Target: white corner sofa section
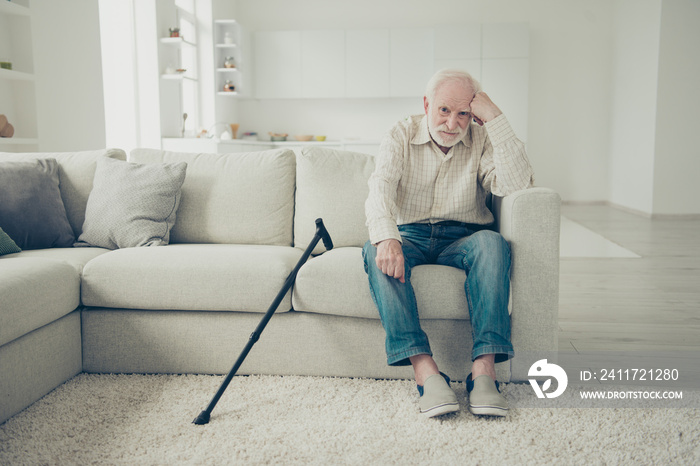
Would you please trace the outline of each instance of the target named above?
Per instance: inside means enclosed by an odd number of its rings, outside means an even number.
[[[80,304],[80,285],[82,269],[89,260],[108,251],[99,249],[59,248],[25,251],[0,257],[0,422],[4,421],[64,382],[82,371],[82,354]],[[59,175],[61,195],[71,227],[79,234],[84,220],[87,201],[91,189],[97,158],[103,156],[126,160],[126,155],[123,150],[108,149],[71,153],[0,153],[0,161],[21,161],[34,158],[56,158],[59,162]]]
[[[0,412],[0,422],[76,372],[177,373],[226,374],[313,235],[315,218],[322,217],[335,245],[333,250],[325,252],[322,247],[300,270],[296,282],[238,373],[281,374],[390,378],[412,377],[410,368],[387,367],[384,349],[384,332],[369,293],[360,251],[367,238],[364,210],[368,178],[374,167],[372,155],[308,146],[296,153],[285,149],[250,153],[201,154],[135,149],[128,158],[132,163],[187,162],[188,166],[170,246],[109,251],[97,248],[27,251],[0,258],[0,275],[6,273],[5,261],[35,258],[45,267],[72,270],[72,283],[38,288],[42,294],[73,293],[73,300],[62,304],[59,319],[28,331],[17,330],[0,341],[0,369],[10,366],[14,385],[0,382],[2,400],[12,399],[11,408]],[[517,358],[498,366],[500,380],[524,381],[534,358],[557,356],[559,196],[548,188],[533,188],[492,200],[498,228],[512,247],[512,338]],[[470,364],[471,334],[463,288],[464,272],[447,267],[427,265],[414,269],[413,280],[424,327],[442,370],[458,381],[466,377]],[[20,396],[26,386],[44,378],[24,360],[42,360],[33,342],[44,338],[29,336],[59,322],[72,330],[61,332],[61,338],[72,341],[72,352],[41,349],[71,366],[46,382],[32,395]],[[75,156],[57,156],[63,177],[76,170]],[[84,176],[80,200],[84,210],[90,185]],[[23,299],[18,297],[14,313],[20,314]],[[58,306],[49,295],[45,307]],[[32,276],[29,262],[22,273]]]

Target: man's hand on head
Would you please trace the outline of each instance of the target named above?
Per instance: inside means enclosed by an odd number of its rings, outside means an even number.
[[[502,114],[501,110],[496,106],[486,93],[482,92],[479,92],[474,95],[470,105],[472,117],[473,117],[475,122],[481,126],[485,123],[490,121],[498,116]]]
[[[404,270],[404,258],[401,243],[395,239],[390,239],[379,242],[377,246],[376,264],[381,271],[388,276],[398,279],[401,283],[405,283]]]

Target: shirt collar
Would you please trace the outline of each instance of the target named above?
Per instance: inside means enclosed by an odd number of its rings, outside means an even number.
[[[428,120],[427,115],[423,115],[421,119],[417,125],[416,132],[410,142],[415,145],[426,144],[432,142],[428,127]],[[463,143],[468,149],[471,146],[472,138],[471,123],[465,135],[457,144]]]

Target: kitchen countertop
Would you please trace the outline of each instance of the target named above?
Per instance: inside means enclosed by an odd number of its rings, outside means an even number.
[[[230,139],[208,138],[185,138],[167,137],[163,140],[174,141],[184,141],[191,142],[208,141],[220,144],[244,144],[267,145],[351,145],[380,144],[379,140],[347,138],[335,140],[317,141],[313,140],[309,141],[299,141],[292,139],[285,141],[254,140],[252,139]]]
[[[199,152],[204,153],[227,152],[253,152],[279,148],[286,148],[297,151],[305,147],[324,147],[369,154],[376,156],[379,150],[380,140],[358,139],[346,139],[319,141],[299,141],[295,140],[283,141],[272,141],[240,139],[230,140],[222,140],[218,138],[162,138],[160,147],[164,150],[184,152]]]

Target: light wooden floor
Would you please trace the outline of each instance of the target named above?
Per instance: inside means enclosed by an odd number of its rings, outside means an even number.
[[[574,361],[578,367],[592,369],[602,366],[641,364],[672,366],[679,365],[685,379],[700,390],[700,219],[677,218],[651,219],[604,205],[563,205],[561,214],[637,254],[641,258],[563,258],[560,263],[559,340],[560,356]]]

